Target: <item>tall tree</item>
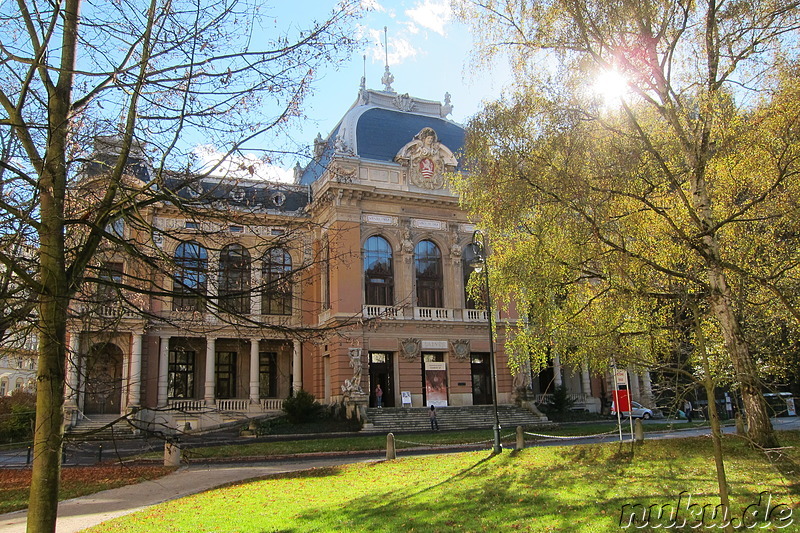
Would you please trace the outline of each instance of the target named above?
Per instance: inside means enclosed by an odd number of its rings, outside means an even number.
[[[361,7],[356,0],[342,0],[331,14],[303,30],[281,29],[265,4],[226,0],[212,4],[180,0],[125,0],[110,3],[22,0],[0,6],[0,107],[0,135],[3,145],[0,215],[2,239],[11,240],[15,230],[5,222],[16,221],[18,231],[36,251],[38,264],[34,269],[10,246],[0,246],[0,262],[36,304],[35,314],[39,330],[39,366],[33,474],[30,494],[28,532],[55,531],[63,426],[64,375],[67,350],[65,344],[68,309],[110,224],[155,199],[166,179],[165,168],[190,174],[200,169],[192,149],[202,143],[220,147],[229,155],[263,146],[268,132],[279,133],[300,110],[317,68],[337,62],[354,43],[347,28]],[[102,135],[115,137],[118,149],[105,174],[102,190],[89,210],[70,204],[69,193],[81,168],[88,164],[94,139]],[[133,153],[145,143],[158,171],[151,180],[135,189],[125,185]],[[264,149],[264,160],[269,161],[275,153]]]
[[[473,23],[479,52],[490,58],[503,50],[516,66],[518,86],[513,97],[490,106],[469,126],[467,154],[474,172],[461,187],[467,203],[498,228],[494,242],[514,239],[534,221],[558,225],[554,231],[577,252],[568,258],[555,244],[546,246],[551,261],[587,278],[586,287],[616,287],[614,293],[669,295],[674,283],[688,284],[691,292],[700,295],[716,319],[741,390],[751,438],[756,445],[777,446],[759,385],[758,370],[742,327],[739,300],[746,282],[770,290],[792,309],[793,303],[777,282],[789,276],[794,257],[777,277],[767,278],[751,262],[765,261],[764,247],[749,246],[755,241],[768,246],[772,234],[745,231],[755,218],[768,229],[787,219],[797,192],[793,179],[798,163],[779,150],[743,150],[743,139],[775,132],[752,112],[779,87],[777,74],[797,57],[798,4],[792,0],[764,3],[659,1],[655,2],[558,1],[542,3],[470,0],[459,3],[461,17]],[[619,92],[612,98],[597,98],[597,79],[619,79]],[[480,206],[494,205],[503,197],[503,217]],[[491,183],[484,193],[473,186],[478,181]],[[777,136],[781,147],[790,139]]]

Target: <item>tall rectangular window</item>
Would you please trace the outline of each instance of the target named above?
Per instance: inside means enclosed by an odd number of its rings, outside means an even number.
[[[194,375],[195,355],[195,351],[177,350],[170,350],[168,360],[168,398],[173,399],[190,399],[194,397]]]
[[[215,368],[216,384],[215,390],[216,398],[224,399],[236,397],[236,352],[216,352]]]
[[[277,397],[277,352],[259,352],[259,392],[261,398],[272,398]]]

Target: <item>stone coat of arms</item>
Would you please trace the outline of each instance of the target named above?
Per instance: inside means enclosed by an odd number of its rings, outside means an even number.
[[[434,190],[444,188],[444,172],[454,170],[458,163],[452,152],[438,140],[436,132],[431,127],[425,127],[416,135],[413,140],[405,145],[396,155],[395,160],[407,166],[409,179],[411,183],[421,188]]]

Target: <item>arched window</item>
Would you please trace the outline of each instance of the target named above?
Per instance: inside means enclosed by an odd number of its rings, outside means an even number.
[[[393,286],[394,282],[393,273],[392,248],[387,240],[379,236],[371,236],[365,243],[363,251],[363,261],[365,292],[365,304],[370,305],[376,305],[389,306],[394,305]]]
[[[263,260],[263,282],[262,314],[269,315],[290,315],[292,311],[292,293],[291,280],[292,264],[291,257],[287,251],[281,248],[272,248],[265,253]]]
[[[176,269],[173,285],[173,310],[180,311],[200,311],[204,309],[203,301],[206,294],[207,280],[207,250],[195,241],[181,243],[177,248],[174,257]]]
[[[414,251],[416,284],[417,307],[432,307],[439,308],[443,307],[443,274],[441,254],[440,250],[436,244],[428,240],[423,240],[417,244]]]
[[[250,314],[250,285],[251,277],[250,273],[251,261],[249,251],[239,244],[231,244],[221,250],[219,262],[219,285],[218,292],[220,309],[229,313]]]

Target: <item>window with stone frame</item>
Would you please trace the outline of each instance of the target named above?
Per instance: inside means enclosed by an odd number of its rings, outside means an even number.
[[[292,311],[292,285],[291,281],[292,267],[291,255],[284,249],[275,247],[267,251],[263,258],[262,282],[263,286],[262,299],[262,315],[290,315]]]
[[[277,397],[277,352],[259,352],[259,394],[260,398],[273,398]]]
[[[168,356],[168,399],[190,399],[194,398],[195,351],[186,350],[170,350]]]
[[[366,240],[363,251],[363,258],[365,301],[366,305],[394,306],[394,299],[393,288],[394,284],[393,265],[393,257],[391,245],[386,239],[380,236],[372,236]]]
[[[236,352],[226,351],[216,352],[215,363],[215,394],[216,398],[221,399],[236,398]]]
[[[241,314],[250,314],[251,262],[250,255],[246,248],[239,244],[230,244],[221,250],[219,262],[219,279],[218,296],[220,309],[228,313]]]
[[[440,248],[430,240],[423,240],[416,245],[414,253],[417,306],[424,307],[439,308],[443,307],[443,293],[444,289],[443,278],[442,258]]]
[[[206,295],[207,281],[208,254],[206,249],[197,242],[189,241],[178,245],[174,257],[176,271],[173,280],[173,311],[201,311],[205,309],[204,300]]]
[[[120,286],[123,280],[124,268],[124,263],[117,261],[110,261],[103,263],[100,267],[96,292],[98,303],[107,305],[119,302],[119,296]]]

